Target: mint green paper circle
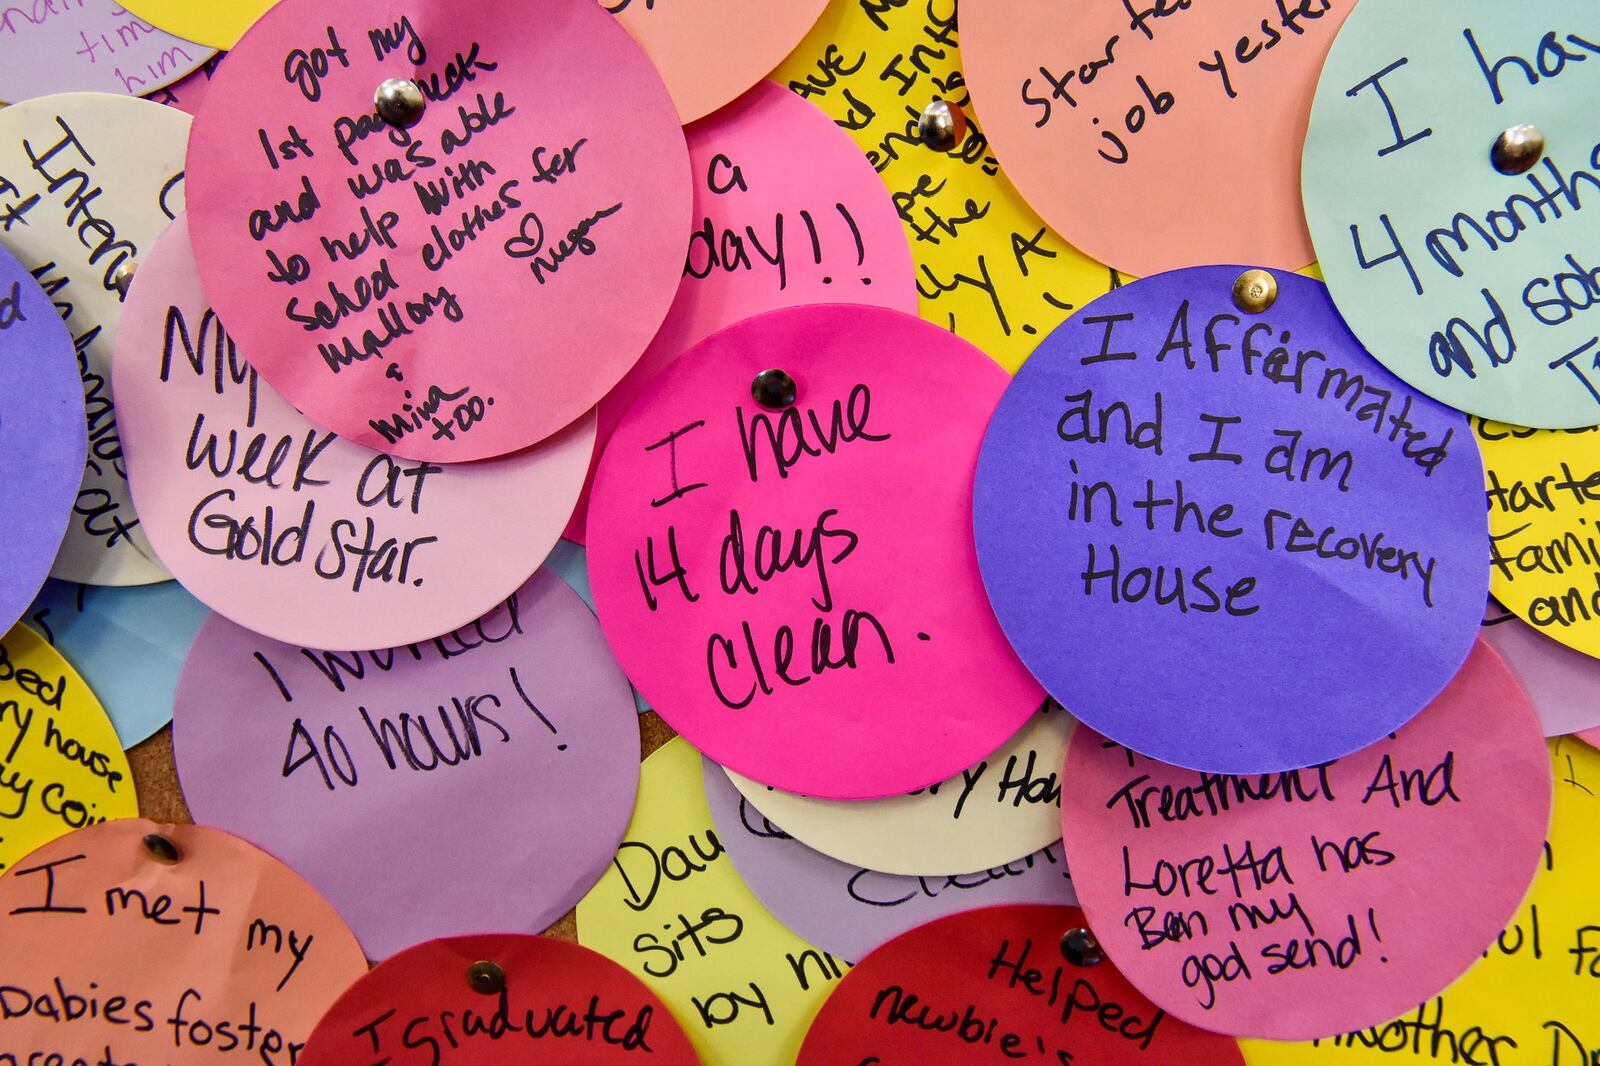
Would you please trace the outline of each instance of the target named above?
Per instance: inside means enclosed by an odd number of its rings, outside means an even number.
[[[1303,158],[1302,191],[1310,232],[1334,302],[1362,343],[1394,373],[1426,394],[1472,414],[1543,429],[1600,424],[1600,56],[1600,3],[1580,0],[1362,0],[1346,21],[1328,55],[1315,96]],[[1491,163],[1491,147],[1502,131],[1517,124],[1532,124],[1545,135],[1545,156],[1525,175],[1502,175]],[[1465,248],[1447,231],[1458,225]],[[1508,197],[1525,197],[1507,213]]]

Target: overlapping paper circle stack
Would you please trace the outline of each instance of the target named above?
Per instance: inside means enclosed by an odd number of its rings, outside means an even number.
[[[1600,1062],[1600,127],[1600,12],[1583,0],[561,0],[24,0],[0,11],[0,626],[0,1066],[271,1063],[1166,1064],[1436,1063],[1545,1066]]]

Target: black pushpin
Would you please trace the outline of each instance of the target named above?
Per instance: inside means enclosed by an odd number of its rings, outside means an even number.
[[[922,142],[928,147],[941,152],[949,152],[962,143],[967,131],[967,120],[960,106],[935,96],[919,115],[918,128]]]
[[[423,117],[427,101],[419,85],[410,79],[390,78],[381,83],[375,92],[374,101],[379,116],[388,124],[402,130],[415,126]]]
[[[470,965],[467,972],[467,982],[474,991],[486,995],[497,995],[505,988],[505,974],[501,966],[491,961],[481,960]]]
[[[1537,127],[1527,124],[1518,124],[1505,129],[1496,139],[1491,148],[1491,161],[1496,170],[1507,175],[1517,175],[1530,170],[1542,157],[1545,147],[1545,138]]]
[[[1069,930],[1061,937],[1060,949],[1063,956],[1069,963],[1081,967],[1096,966],[1104,960],[1103,952],[1096,938],[1089,929],[1080,927]]]
[[[751,389],[753,398],[766,409],[779,410],[793,405],[797,398],[797,387],[793,378],[786,372],[780,369],[769,369],[756,374]]]
[[[171,840],[160,834],[153,833],[143,836],[143,843],[148,852],[158,861],[168,865],[175,864],[179,859],[179,852]]]

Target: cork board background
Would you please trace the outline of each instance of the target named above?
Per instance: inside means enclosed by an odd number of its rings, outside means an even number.
[[[161,824],[192,824],[193,819],[183,794],[173,758],[172,729],[170,724],[127,752],[135,783],[141,816]],[[641,761],[677,734],[653,711],[638,716],[641,739]],[[546,935],[569,941],[577,941],[576,911],[570,911],[545,931]]]

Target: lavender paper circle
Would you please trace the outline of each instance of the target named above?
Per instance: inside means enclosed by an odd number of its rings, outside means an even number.
[[[6,561],[0,572],[0,633],[21,617],[41,588],[60,547],[84,472],[87,444],[84,398],[73,341],[51,300],[23,265],[0,247],[0,475],[4,480],[7,504],[0,511],[0,546]]]
[[[1356,751],[1401,726],[1437,695],[1462,664],[1476,635],[1489,580],[1482,466],[1466,418],[1404,384],[1360,347],[1318,281],[1279,271],[1277,301],[1259,316],[1238,311],[1230,294],[1244,266],[1181,269],[1130,283],[1090,303],[1046,337],[1001,398],[984,441],[975,488],[975,535],[984,583],[1007,636],[1031,671],[1081,722],[1136,751],[1193,770],[1248,774],[1307,766]],[[1199,510],[1174,534],[1176,503],[1153,510],[1135,508],[1149,479],[1156,499],[1176,499],[1176,481]],[[1162,593],[1173,594],[1178,566],[1188,601],[1216,608],[1211,613],[1155,604],[1155,567],[1165,565]],[[1113,603],[1107,576],[1085,593],[1091,544],[1094,572],[1110,572],[1115,547],[1122,585],[1143,599]],[[1160,455],[1152,428],[1135,432],[1144,447],[1129,445],[1124,402],[1134,425],[1154,424],[1160,396]],[[1104,410],[1109,444],[1071,438],[1100,434]],[[1257,583],[1230,600],[1226,591],[1248,577]],[[1281,345],[1286,355],[1268,380],[1273,351]],[[1189,456],[1235,454],[1240,462]]]
[[[174,714],[174,747],[183,788],[197,821],[226,829],[279,856],[322,892],[349,923],[369,957],[379,959],[422,940],[488,930],[541,933],[594,885],[617,850],[632,812],[639,775],[638,726],[629,688],[604,642],[595,618],[572,590],[550,571],[541,569],[501,607],[452,634],[385,652],[318,652],[278,643],[214,615],[200,630],[182,674]],[[430,769],[413,769],[405,743],[382,725],[383,718],[399,725],[403,711],[423,720],[445,756]],[[410,749],[421,765],[435,764],[433,751],[413,722]]]
[[[939,917],[976,908],[1018,903],[1077,904],[1060,841],[994,869],[959,875],[914,877],[876,872],[835,860],[792,838],[766,820],[750,801],[744,798],[717,764],[706,758],[704,768],[706,796],[719,838],[743,881],[774,916],[809,943],[845,960],[859,961],[873,949],[904,932]]]

